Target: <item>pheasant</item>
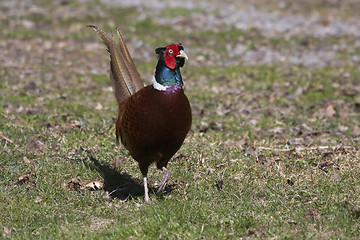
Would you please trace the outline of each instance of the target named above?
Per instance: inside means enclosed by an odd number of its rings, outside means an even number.
[[[172,44],[166,47],[162,47],[155,49],[155,53],[160,56],[152,80],[152,84],[145,87],[143,83],[123,39],[121,32],[117,27],[116,31],[116,35],[110,37],[101,29],[93,25],[89,25],[94,31],[98,33],[105,44],[110,55],[110,77],[117,102],[119,106],[118,112],[119,112],[116,124],[116,140],[121,142],[133,158],[137,161],[143,177],[144,191],[144,197],[146,202],[150,202],[147,180],[148,168],[152,163],[156,163],[157,168],[163,172],[163,176],[158,188],[157,194],[162,193],[164,190],[170,177],[170,172],[167,168],[167,164],[174,154],[178,151],[190,129],[192,121],[191,107],[187,97],[184,93],[182,77],[180,73],[180,68],[184,66],[185,62],[188,58],[181,44]]]

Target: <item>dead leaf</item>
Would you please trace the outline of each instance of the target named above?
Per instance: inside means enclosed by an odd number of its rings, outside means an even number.
[[[79,128],[79,130],[82,126],[82,123],[81,122],[76,120],[72,120],[63,130],[66,132],[67,132],[71,129],[75,128]]]
[[[318,24],[324,26],[325,27],[329,25],[330,23],[331,25],[331,21],[328,19],[320,19],[319,21],[318,19]]]
[[[332,167],[334,164],[333,162],[330,162],[326,160],[321,161],[319,164],[318,162],[318,167],[325,172],[328,172],[328,169]]]
[[[45,144],[39,140],[38,140],[34,138],[29,138],[27,142],[27,150],[31,151],[34,155],[38,155],[44,152]]]
[[[360,127],[355,125],[353,128],[352,133],[354,136],[360,136]]]
[[[285,129],[282,127],[278,127],[280,126],[276,127],[268,130],[271,132],[276,134],[280,134],[284,132]]]
[[[337,182],[341,180],[341,179],[340,175],[334,172],[330,177],[330,181]]]
[[[292,180],[288,179],[287,180],[287,184],[291,186],[295,185],[294,184],[294,182]]]
[[[339,114],[340,115],[342,119],[347,119],[347,118],[349,114],[349,108],[348,110],[347,106],[345,106],[341,108]]]
[[[92,182],[88,182],[85,186],[86,189],[91,190],[98,190],[102,189],[104,184],[102,182],[98,181],[90,181]]]
[[[12,233],[12,229],[8,227],[3,227],[3,233],[4,231],[3,236],[3,237],[7,237],[8,236]]]
[[[343,91],[346,96],[356,96],[358,93],[358,91],[354,89],[346,89]]]
[[[194,174],[193,179],[194,180],[201,179],[202,176],[201,175],[198,171]]]
[[[288,140],[288,144],[294,146],[302,146],[304,143],[305,139],[303,138],[291,138]]]
[[[299,224],[295,221],[291,220],[287,220],[286,223],[290,225],[296,225]]]
[[[94,231],[97,232],[101,231],[101,230],[106,228],[111,224],[115,221],[114,220],[105,218],[101,218],[93,217],[90,220],[90,231]]]
[[[13,143],[13,140],[10,139],[4,136],[4,133],[0,131],[0,140],[2,138],[3,139],[7,142],[9,143]]]
[[[127,159],[126,158],[122,158],[120,159],[116,157],[115,156],[112,160],[112,167],[115,168],[118,166],[119,166],[127,162]]]
[[[44,199],[40,197],[37,197],[34,201],[35,203],[39,203],[43,201]]]
[[[258,156],[257,157],[257,163],[258,161],[261,165],[262,164],[266,166],[269,166],[271,164],[271,160],[266,158],[266,156],[262,154]]]
[[[326,107],[326,112],[325,112],[327,117],[330,117],[336,114],[336,112],[333,105],[331,104]]]
[[[200,124],[195,127],[200,130],[198,131],[201,133],[206,133],[209,129],[209,124],[205,122],[201,122]]]
[[[339,125],[338,129],[340,130],[338,131],[345,132],[349,129],[349,127],[341,125]]]
[[[83,181],[73,180],[68,182],[67,181],[67,185],[71,190],[75,189],[86,190],[93,190],[93,191],[102,189],[104,185],[104,183],[100,181]]]
[[[255,232],[255,231],[252,230],[248,230],[248,234],[247,232],[248,236],[250,236],[257,234]]]
[[[315,197],[311,199],[308,199],[302,202],[304,205],[309,205],[315,201],[319,199],[316,197]]]
[[[334,106],[331,104],[329,104],[329,105],[323,108],[320,108],[315,114],[315,116],[322,117],[331,117],[335,115],[336,113]]]
[[[217,187],[218,190],[222,190],[223,188],[223,180],[217,180],[216,182],[215,180],[214,186]]]
[[[316,220],[320,220],[321,216],[321,215],[316,209],[312,209],[307,211],[306,211],[304,215],[306,218]]]
[[[254,153],[256,149],[254,147],[250,146],[248,146],[244,151],[245,156],[250,156],[254,157],[255,155],[255,153]]]
[[[72,180],[66,183],[66,184],[69,188],[71,190],[75,190],[80,189],[81,185],[80,185],[79,181],[74,180],[74,181]]]
[[[23,158],[23,162],[27,164],[30,164],[31,162],[25,155]]]
[[[327,117],[331,117],[335,115],[336,113],[336,112],[333,105],[330,104],[330,105],[326,107],[326,115]]]
[[[190,155],[186,155],[182,153],[177,152],[174,156],[173,155],[172,161],[177,160],[184,160],[190,157],[188,156]]]
[[[102,110],[103,108],[102,104],[101,103],[97,103],[95,107],[95,110]]]
[[[211,130],[220,131],[222,131],[226,129],[224,128],[222,123],[212,121],[211,123],[210,121],[209,127]]]
[[[358,208],[355,208],[351,209],[351,214],[355,216],[356,218],[360,218],[360,209]]]
[[[27,182],[29,182],[30,178],[30,175],[26,174],[21,176],[20,176],[16,182],[16,184],[21,185]]]

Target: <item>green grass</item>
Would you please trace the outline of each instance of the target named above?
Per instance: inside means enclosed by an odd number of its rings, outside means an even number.
[[[359,183],[357,169],[347,164],[356,164],[356,156],[345,152],[331,152],[332,157],[318,156],[316,150],[276,157],[272,151],[262,153],[268,159],[276,159],[264,165],[253,156],[248,156],[242,151],[244,147],[235,143],[239,138],[244,140],[250,145],[257,146],[267,133],[259,133],[245,122],[241,126],[230,117],[216,116],[210,112],[201,118],[224,123],[226,131],[209,130],[202,135],[198,133],[197,124],[201,117],[195,114],[193,129],[180,152],[188,157],[170,162],[173,182],[167,193],[158,197],[152,194],[153,204],[149,205],[143,202],[141,179],[136,164],[122,149],[114,146],[113,121],[102,122],[102,115],[93,112],[77,103],[66,101],[63,107],[57,109],[59,115],[71,112],[74,120],[82,121],[82,126],[67,129],[70,119],[50,119],[46,116],[37,116],[22,114],[18,122],[2,121],[1,128],[4,135],[15,142],[11,143],[2,140],[1,163],[1,200],[4,217],[0,224],[13,228],[12,238],[47,238],[55,236],[66,239],[75,239],[83,237],[115,239],[132,236],[139,238],[226,238],[253,237],[308,238],[345,237],[355,236],[359,230],[358,219],[353,213],[357,209],[358,199],[356,187]],[[72,179],[98,179],[107,182],[109,177],[113,179],[111,184],[123,186],[124,174],[132,176],[134,190],[126,190],[138,196],[125,202],[107,197],[107,193],[103,191],[73,191],[64,185]],[[259,95],[266,94],[274,83],[274,78],[282,79],[277,68],[272,67],[267,70],[262,66],[263,75],[269,74],[264,83],[265,87],[256,89]],[[199,91],[195,88],[188,93],[191,102],[222,101],[223,96]],[[277,119],[264,113],[269,106],[263,103],[265,110],[260,112],[257,128],[265,132]],[[40,153],[27,147],[30,138],[38,139],[46,145]],[[318,163],[326,158],[336,162],[328,174],[318,168]],[[15,182],[23,174],[31,174],[29,182],[20,185]],[[9,101],[25,105],[29,97],[14,98],[8,97]],[[151,185],[161,176],[152,168],[150,178]],[[342,179],[337,182],[329,181],[332,172],[337,172]],[[98,167],[98,163],[116,172],[112,175]],[[113,166],[113,159],[127,159],[123,164]],[[103,83],[103,76],[94,76],[93,82]],[[57,127],[49,130],[43,123],[49,122]],[[257,67],[245,70],[256,76]],[[10,113],[1,113],[4,120],[10,117]],[[321,96],[308,102],[323,100],[326,96]],[[25,156],[30,160],[30,165],[23,162]],[[95,148],[87,154],[83,149]],[[214,99],[208,98],[206,94],[211,94]],[[271,144],[278,142],[275,137]],[[93,97],[97,97],[95,88]],[[46,104],[45,108],[54,107]],[[293,185],[288,184],[290,178]],[[305,94],[303,98],[311,97]]]
[[[158,196],[154,194],[162,174],[153,165],[149,172],[151,205],[144,202],[142,179],[137,165],[124,148],[116,145],[114,131],[117,109],[106,71],[99,71],[100,64],[109,61],[105,49],[91,49],[85,44],[99,41],[96,34],[85,28],[79,31],[66,31],[71,24],[97,24],[109,32],[111,24],[120,25],[128,40],[141,39],[147,48],[187,39],[189,48],[208,47],[206,39],[221,43],[236,43],[241,38],[255,46],[265,44],[278,49],[300,44],[296,38],[285,41],[282,37],[266,39],[254,30],[242,31],[232,29],[217,31],[199,31],[188,37],[167,26],[158,25],[155,19],[137,20],[138,12],[133,8],[110,8],[96,1],[86,4],[70,1],[61,6],[43,2],[44,6],[53,11],[57,8],[67,11],[78,7],[89,13],[58,20],[46,15],[30,15],[25,18],[43,25],[44,29],[32,31],[16,27],[12,30],[3,29],[0,34],[6,41],[21,40],[45,40],[53,42],[54,49],[46,49],[46,54],[37,48],[22,53],[28,59],[25,65],[13,66],[0,70],[0,197],[0,238],[17,239],[255,239],[357,239],[360,231],[359,219],[360,205],[359,184],[359,135],[352,130],[360,124],[359,98],[350,92],[357,87],[360,75],[357,66],[311,68],[295,65],[263,65],[247,66],[242,63],[224,66],[215,62],[196,63],[196,56],[181,70],[186,83],[186,93],[192,105],[193,125],[178,155],[170,161],[171,180],[164,194]],[[105,183],[105,188],[97,191],[71,189],[67,184],[73,180],[98,180]],[[142,59],[138,56],[136,60],[141,74],[152,75],[157,58]],[[201,11],[175,8],[165,13],[166,17],[190,16]],[[226,57],[224,45],[212,49],[220,56]],[[352,42],[345,37],[336,40],[328,39],[325,43]],[[96,16],[92,7],[107,14]],[[330,104],[337,113],[325,112]],[[311,44],[320,45],[319,39],[311,39]],[[67,44],[64,48],[56,47],[58,42]],[[43,57],[46,61],[28,61]],[[25,175],[29,179],[20,182]],[[142,48],[152,53],[152,49]]]

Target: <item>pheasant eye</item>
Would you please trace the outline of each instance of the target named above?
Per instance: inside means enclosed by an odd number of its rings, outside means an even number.
[[[171,49],[170,49],[167,51],[171,54],[173,54],[173,50]]]

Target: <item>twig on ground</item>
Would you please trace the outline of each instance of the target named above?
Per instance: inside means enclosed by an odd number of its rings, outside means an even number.
[[[266,150],[282,152],[300,151],[304,151],[319,150],[328,149],[337,150],[341,148],[345,149],[348,152],[353,152],[355,149],[354,147],[350,146],[339,146],[341,147],[336,146],[332,147],[333,146],[315,146],[317,147],[312,147],[306,148],[308,147],[303,147],[287,149],[276,148],[264,147],[259,147],[256,149],[262,150]],[[353,151],[351,151],[352,149]]]

